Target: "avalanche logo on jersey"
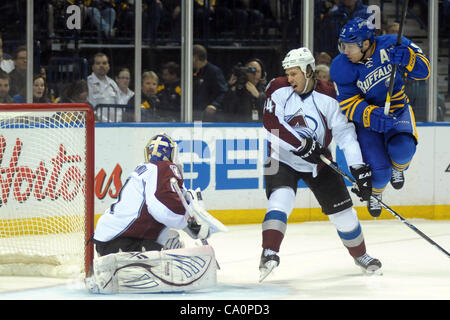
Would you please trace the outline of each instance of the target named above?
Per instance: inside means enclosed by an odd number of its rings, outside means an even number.
[[[316,131],[318,127],[318,124],[316,120],[310,116],[306,115],[301,108],[292,116],[286,116],[285,121],[302,137],[313,137],[317,140],[317,135]],[[308,125],[308,121],[309,123],[311,125]]]

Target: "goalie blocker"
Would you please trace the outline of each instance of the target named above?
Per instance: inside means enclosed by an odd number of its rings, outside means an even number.
[[[214,251],[210,245],[191,248],[156,251],[136,252],[119,252],[100,257],[96,261],[93,274],[85,280],[87,289],[93,293],[113,294],[118,293],[146,293],[169,292],[179,292],[195,290],[206,288],[216,285],[217,281],[216,273],[217,269]]]

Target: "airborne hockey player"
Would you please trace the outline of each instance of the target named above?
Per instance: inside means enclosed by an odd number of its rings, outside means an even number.
[[[397,36],[391,35],[375,36],[374,30],[365,19],[357,18],[349,21],[341,30],[339,37],[339,48],[341,53],[333,60],[330,70],[330,75],[337,87],[337,97],[342,113],[355,124],[358,138],[365,161],[371,166],[373,173],[373,195],[367,205],[369,213],[374,217],[378,217],[383,209],[377,199],[381,200],[383,192],[389,181],[395,189],[402,189],[405,180],[404,172],[409,166],[416,151],[416,146],[418,139],[413,110],[405,91],[404,78],[415,81],[428,79],[430,72],[430,62],[419,47],[410,40],[403,37],[400,45],[395,45]],[[393,86],[392,98],[388,116],[384,114],[384,110],[392,68],[395,63],[398,67]]]
[[[270,142],[270,155],[265,165],[264,173],[268,206],[262,226],[262,252],[259,269],[261,282],[280,263],[279,252],[287,226],[287,220],[294,206],[298,182],[301,178],[311,190],[320,204],[322,210],[337,229],[340,238],[357,265],[369,273],[380,272],[381,262],[367,254],[361,227],[343,178],[322,162],[319,156],[323,155],[331,161],[332,156],[328,148],[333,138],[344,153],[351,172],[357,182],[357,188],[352,190],[363,200],[368,200],[371,193],[371,171],[369,166],[363,162],[360,148],[356,138],[355,128],[340,111],[337,101],[329,96],[322,93],[324,84],[314,78],[315,60],[308,48],[300,48],[289,51],[282,63],[286,76],[273,79],[266,89],[267,98],[264,110],[263,123]]]
[[[200,223],[185,213],[189,208],[189,212],[207,212],[202,209],[195,192],[184,189],[183,178],[177,164],[177,144],[166,134],[158,134],[151,139],[145,148],[145,162],[140,164],[128,177],[120,191],[117,199],[98,221],[93,238],[96,251],[99,257],[94,259],[93,275],[85,280],[87,288],[93,293],[141,293],[186,291],[215,285],[217,265],[212,247],[205,245],[194,248],[185,248],[176,229],[185,231],[194,239],[204,240],[213,232],[217,231],[204,220]],[[184,190],[187,202],[178,195],[172,183],[176,183],[180,190]]]

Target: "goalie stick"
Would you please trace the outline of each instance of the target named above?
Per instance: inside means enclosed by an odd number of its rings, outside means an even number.
[[[394,64],[392,67],[390,78],[389,86],[387,95],[384,108],[384,113],[386,116],[389,114],[391,101],[391,97],[393,90],[395,78],[395,76],[397,69],[398,65]],[[402,16],[397,37],[397,41],[396,45],[398,46],[401,45],[404,24],[406,19],[408,0],[403,0],[402,15]]]
[[[401,221],[407,226],[414,231],[424,239],[434,246],[442,252],[448,257],[450,258],[450,253],[440,246],[434,241],[417,228],[396,212],[379,199],[371,195],[372,198],[378,201],[381,206],[382,206],[393,215]],[[354,184],[356,183],[355,179],[354,179],[344,172],[337,167],[337,165],[328,159],[324,155],[320,155],[321,160],[327,165],[340,175],[342,176]]]

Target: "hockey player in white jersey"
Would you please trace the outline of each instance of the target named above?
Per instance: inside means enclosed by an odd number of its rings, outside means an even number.
[[[194,248],[185,248],[176,229],[183,230],[195,239],[206,239],[215,230],[204,220],[197,220],[186,214],[188,208],[191,214],[197,212],[205,213],[204,209],[200,209],[199,202],[194,191],[187,192],[187,202],[178,195],[172,183],[178,184],[178,191],[185,190],[182,175],[177,164],[177,144],[166,134],[159,134],[151,139],[145,148],[145,162],[138,165],[128,177],[120,191],[117,199],[98,220],[93,239],[98,257],[94,258],[93,274],[86,279],[86,285],[91,292],[100,293],[139,293],[185,291],[212,286],[216,283],[216,263],[212,246],[205,245]],[[189,202],[189,207],[185,207]]]
[[[371,193],[371,169],[363,161],[354,126],[341,112],[336,100],[325,94],[321,82],[314,77],[315,61],[309,49],[301,48],[289,51],[282,63],[286,76],[273,79],[266,89],[267,98],[264,110],[263,123],[270,142],[270,155],[265,165],[264,173],[268,206],[262,226],[262,252],[259,269],[261,282],[280,263],[279,252],[287,226],[287,220],[293,208],[297,190],[298,181],[302,179],[311,190],[318,201],[323,212],[335,226],[340,238],[357,265],[369,273],[381,273],[381,264],[379,260],[371,257],[367,254],[361,227],[343,178],[322,162],[319,156],[323,155],[332,161],[332,156],[328,148],[333,138],[343,151],[352,174],[357,182],[357,188],[351,189],[363,200],[368,200]]]

